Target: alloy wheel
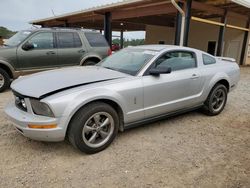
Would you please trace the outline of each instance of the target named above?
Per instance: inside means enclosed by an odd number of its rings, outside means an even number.
[[[114,131],[114,120],[112,116],[109,113],[105,112],[99,112],[92,115],[85,123],[82,132],[82,136],[84,143],[90,147],[95,148],[97,148],[103,146],[104,144],[108,142]]]
[[[5,79],[3,75],[1,73],[0,75],[0,88],[3,87],[4,83],[5,83]]]
[[[215,112],[216,110],[216,112],[221,110],[221,108],[223,108],[226,98],[226,94],[224,90],[222,89],[218,89],[214,94],[212,98],[212,107]]]

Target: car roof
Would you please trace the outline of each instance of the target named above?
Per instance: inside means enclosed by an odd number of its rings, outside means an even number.
[[[183,50],[196,51],[200,51],[192,48],[180,46],[174,45],[161,45],[155,44],[157,45],[149,45],[133,46],[129,46],[130,48],[141,49],[146,50],[159,51],[157,52],[168,50],[173,50],[171,49],[175,50],[177,49],[178,50]]]
[[[35,32],[40,31],[56,31],[54,30],[59,31],[77,31],[86,32],[90,33],[88,32],[95,33],[99,33],[99,31],[94,30],[90,30],[79,28],[67,28],[57,27],[54,27],[50,28],[40,28],[32,29],[22,30],[25,31]]]

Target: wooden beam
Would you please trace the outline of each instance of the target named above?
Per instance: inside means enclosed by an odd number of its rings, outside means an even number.
[[[245,31],[248,32],[249,30],[249,28],[246,28],[232,25],[228,24],[225,26],[229,28]]]
[[[206,12],[212,13],[214,14],[218,14],[222,16],[224,15],[224,9],[220,8],[215,6],[209,5],[203,2],[203,3],[195,1],[194,1],[192,5],[192,9],[200,10]],[[243,14],[239,14],[231,11],[228,11],[228,17],[232,17],[240,19],[247,20],[248,18],[247,16],[243,15],[244,13]]]
[[[151,25],[164,26],[174,27],[174,15],[173,17],[159,16],[149,16],[147,17],[133,18],[117,20],[115,21],[126,22],[127,22],[139,24]]]
[[[158,3],[153,6],[149,7],[149,6],[138,7],[126,9],[123,9],[115,11],[112,12],[112,19],[115,20],[125,19],[130,18],[134,18],[150,16],[155,15],[167,14],[176,13],[176,9],[170,4],[168,3],[160,4]],[[103,16],[104,17],[101,12],[97,13],[96,11],[94,14],[90,15],[83,15],[73,16],[69,18],[68,19],[68,23],[74,23],[91,20],[95,21],[98,20],[103,20]]]
[[[145,29],[145,25],[132,23],[127,22],[123,22],[123,25],[121,25],[121,22],[114,22],[113,20],[112,25],[112,30],[115,31],[121,31],[121,29],[129,31],[144,31]],[[86,29],[96,29],[100,30],[103,29],[104,25],[103,21],[98,21],[96,22],[81,22],[70,24],[70,27],[82,27]]]
[[[200,10],[206,12],[218,14],[222,15],[224,14],[224,10],[220,8],[213,6],[207,4],[203,2],[203,3],[195,1],[192,3],[192,9]]]
[[[228,12],[228,17],[231,17],[243,20],[247,21],[248,19],[248,17],[244,15],[239,14],[231,11]],[[243,14],[244,14],[244,13],[243,12]]]
[[[124,19],[131,18],[142,17],[155,15],[168,14],[172,13],[176,13],[176,9],[170,4],[166,4],[165,6],[160,5],[156,5],[151,7],[146,7],[138,8],[127,10],[119,10],[112,12],[113,18],[113,20]]]
[[[225,24],[223,23],[222,23],[210,20],[200,18],[196,17],[191,16],[193,17],[191,17],[192,20],[200,22],[214,25],[219,26],[223,26],[224,28]]]
[[[68,19],[68,23],[75,23],[85,21],[92,21],[90,20],[94,21],[99,20],[103,20],[104,18],[104,16],[100,15],[95,15],[91,16],[85,16],[74,18],[70,18]]]
[[[233,29],[235,29],[243,31],[248,31],[246,32],[250,31],[250,29],[248,28],[241,27],[233,25],[222,23],[210,20],[200,18],[196,17],[192,17],[192,20],[200,22],[214,25],[219,26],[225,27],[223,26]]]
[[[54,20],[52,21],[47,22],[49,21],[47,21],[43,23],[43,26],[46,27],[52,27],[60,25],[64,25],[65,23],[65,21],[62,21]]]

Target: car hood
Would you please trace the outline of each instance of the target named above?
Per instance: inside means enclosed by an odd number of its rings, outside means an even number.
[[[62,91],[68,89],[81,86],[83,85],[92,84],[100,82],[108,81],[121,78],[128,77],[129,75],[97,66],[90,66],[88,67],[78,67],[64,68],[50,71],[42,72],[27,76],[20,77],[11,84],[12,90],[17,93],[27,97],[31,97],[41,99],[45,97]]]

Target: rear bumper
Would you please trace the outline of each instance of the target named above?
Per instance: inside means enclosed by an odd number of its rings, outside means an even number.
[[[59,120],[56,118],[54,118],[39,116],[25,112],[19,109],[15,106],[14,102],[10,102],[5,108],[5,112],[6,114],[8,119],[14,124],[16,129],[22,134],[26,137],[36,140],[41,141],[46,141],[50,142],[63,141],[65,137],[65,132],[63,128],[59,126]],[[57,128],[49,129],[33,129],[28,127],[29,124],[36,125],[46,125],[57,124]]]

